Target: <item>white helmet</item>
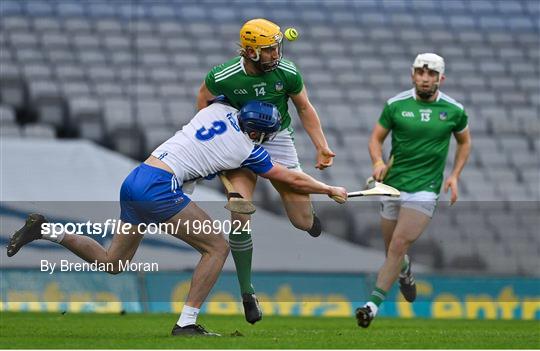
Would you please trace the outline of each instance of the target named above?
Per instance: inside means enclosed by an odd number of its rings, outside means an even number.
[[[415,68],[422,68],[426,66],[429,69],[435,71],[439,73],[439,80],[444,73],[445,67],[444,59],[440,56],[436,54],[432,53],[424,53],[420,54],[416,57],[412,66],[412,74]]]

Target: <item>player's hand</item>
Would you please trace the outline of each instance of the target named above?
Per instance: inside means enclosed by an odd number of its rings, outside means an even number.
[[[331,192],[328,196],[332,198],[335,201],[341,204],[346,202],[348,197],[346,188],[340,187],[331,187]]]
[[[381,160],[373,164],[373,166],[372,177],[377,181],[382,181],[383,175],[384,174],[385,174],[387,169],[387,165]]]
[[[333,157],[335,157],[335,154],[330,148],[326,147],[327,148],[322,148],[317,150],[317,161],[315,167],[316,168],[320,170],[322,170],[326,168],[331,166],[333,162]]]
[[[450,187],[451,193],[450,205],[452,205],[457,201],[458,197],[458,180],[456,176],[449,176],[445,182],[444,187],[444,192],[447,193]]]

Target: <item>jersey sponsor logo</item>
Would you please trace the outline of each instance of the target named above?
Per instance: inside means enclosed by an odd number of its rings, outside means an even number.
[[[439,119],[444,121],[445,120],[446,120],[448,115],[447,112],[440,112],[439,115]]]
[[[406,111],[402,111],[401,115],[404,117],[409,118],[413,118],[415,117],[414,112]]]
[[[280,81],[279,81],[275,83],[275,88],[277,92],[278,90],[278,92],[283,90],[284,86],[282,82]]]
[[[256,89],[257,88],[261,87],[265,87],[267,85],[266,82],[261,82],[257,84],[254,84],[252,87]]]
[[[234,94],[239,95],[244,95],[248,94],[248,91],[245,89],[234,89],[233,92]]]
[[[424,122],[429,122],[430,120],[431,115],[432,111],[431,109],[421,109],[419,110],[421,117],[421,121]]]

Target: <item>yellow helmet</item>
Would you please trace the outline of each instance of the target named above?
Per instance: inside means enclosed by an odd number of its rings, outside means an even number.
[[[272,46],[278,44],[280,44],[283,38],[283,34],[280,30],[280,27],[274,23],[265,19],[260,18],[254,19],[247,22],[243,25],[240,31],[240,43],[242,48],[251,47],[255,49]]]
[[[282,57],[282,46],[283,34],[280,30],[280,27],[274,23],[265,19],[260,18],[247,21],[242,27],[240,31],[240,40],[241,52],[245,57],[245,53],[248,47],[253,48],[256,53],[256,57],[249,57],[252,61],[256,62],[260,70],[267,72],[274,70],[278,65]],[[260,62],[260,57],[261,49],[277,46],[279,58],[264,62]]]

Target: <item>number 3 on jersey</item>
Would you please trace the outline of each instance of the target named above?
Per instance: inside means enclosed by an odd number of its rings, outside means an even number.
[[[215,135],[219,135],[225,133],[227,129],[227,125],[222,121],[217,120],[219,121],[216,121],[212,122],[212,127],[209,129],[203,127],[197,130],[195,135],[198,140],[203,141],[207,141],[212,139]]]

